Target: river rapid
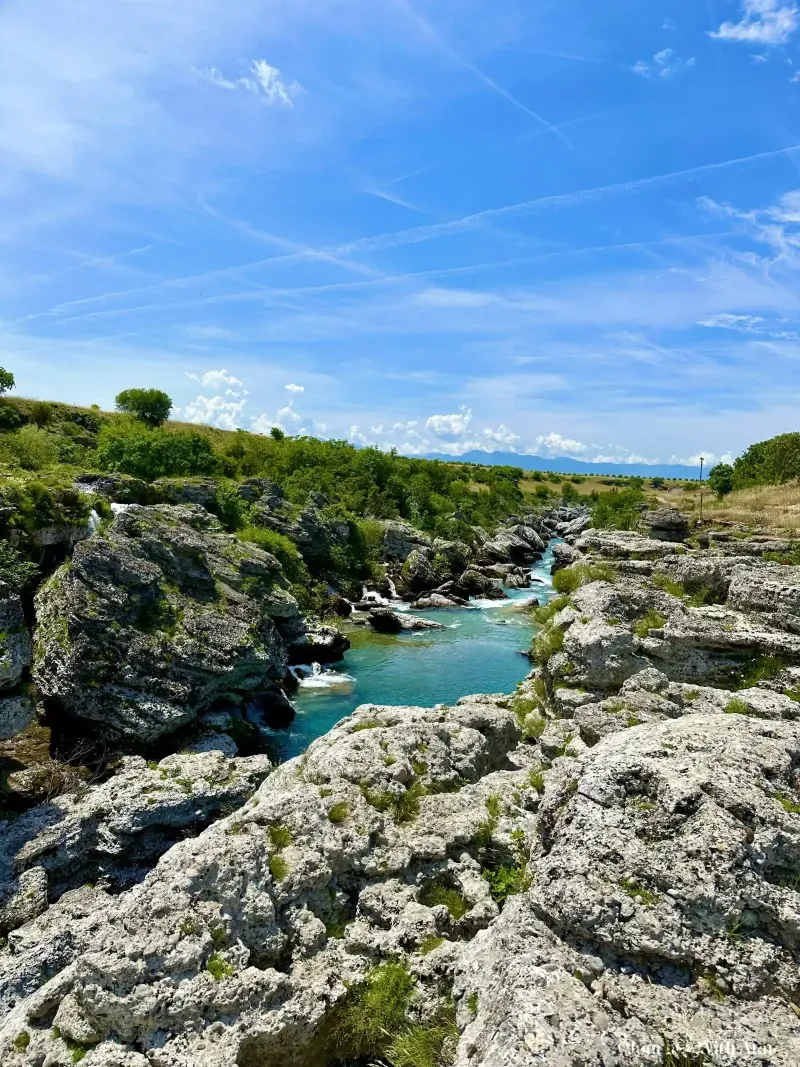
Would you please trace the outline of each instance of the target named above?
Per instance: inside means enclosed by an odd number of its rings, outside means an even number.
[[[268,750],[273,758],[282,762],[303,752],[310,743],[363,703],[430,706],[440,703],[453,704],[461,697],[475,692],[499,693],[512,691],[532,667],[523,653],[530,647],[534,627],[527,606],[533,598],[544,604],[552,594],[551,569],[553,540],[543,558],[531,567],[533,583],[529,589],[507,589],[508,601],[473,600],[469,608],[432,610],[414,613],[445,625],[445,630],[382,635],[367,627],[353,627],[347,631],[353,645],[342,663],[320,670],[303,680],[293,700],[298,714],[288,728],[269,732]],[[392,604],[395,609],[404,610],[406,605]]]

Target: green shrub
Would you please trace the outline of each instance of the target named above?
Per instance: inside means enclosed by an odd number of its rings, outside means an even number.
[[[218,462],[208,438],[196,432],[174,432],[161,428],[150,428],[134,421],[120,420],[102,427],[99,435],[96,462],[101,470],[127,474],[149,482],[165,477],[209,475],[215,472]]]
[[[639,897],[645,906],[653,906],[658,902],[659,898],[657,894],[647,889],[633,879],[623,879],[620,884],[627,895],[633,899]]]
[[[493,899],[498,905],[502,906],[510,895],[517,895],[530,887],[530,879],[524,865],[510,864],[505,864],[494,868],[487,868],[482,871],[482,876],[488,883],[490,892]]]
[[[621,489],[615,487],[610,490],[593,497],[592,514],[593,527],[600,529],[613,529],[632,530],[636,528],[640,519],[642,506],[645,502],[645,497],[641,487]]]
[[[0,455],[8,462],[15,464],[25,470],[42,470],[55,466],[59,461],[59,452],[57,440],[54,436],[34,425],[26,425],[17,431],[0,438]]]
[[[711,490],[716,493],[719,499],[733,490],[734,486],[734,467],[725,463],[721,463],[714,466],[709,473],[708,484]]]
[[[24,1051],[29,1047],[31,1039],[30,1034],[26,1031],[21,1031],[15,1038],[13,1043],[15,1048],[19,1051]]]
[[[309,581],[309,574],[303,559],[294,543],[288,537],[266,528],[252,525],[248,525],[236,532],[237,539],[253,544],[274,556],[278,560],[285,575],[291,583]]]
[[[635,625],[633,629],[634,633],[641,638],[646,638],[651,630],[660,628],[664,626],[666,621],[663,615],[651,608]]]
[[[270,857],[269,864],[270,872],[275,882],[279,882],[285,879],[289,872],[288,864],[284,858],[278,852]]]
[[[767,485],[782,484],[800,477],[800,433],[795,432],[780,435],[763,442],[751,445],[743,454],[735,460],[733,467],[733,488],[738,489],[754,485]]]
[[[764,654],[760,654],[751,657],[743,663],[735,688],[740,690],[755,687],[762,681],[771,679],[785,669],[787,663],[779,656]]]
[[[22,421],[22,417],[16,407],[4,400],[0,396],[0,431],[7,431],[12,430],[18,427]]]
[[[250,510],[248,503],[241,497],[234,485],[218,485],[215,495],[214,510],[222,523],[228,531],[234,532],[246,525]]]
[[[557,593],[566,594],[571,594],[584,585],[596,581],[604,581],[613,582],[616,576],[616,572],[613,567],[605,563],[577,563],[557,571],[553,577],[553,588]]]
[[[417,780],[406,789],[401,792],[391,790],[371,791],[368,786],[362,785],[362,793],[367,803],[378,811],[390,813],[396,824],[402,825],[413,821],[419,813],[419,802],[421,797],[427,794],[427,790],[424,784]]]
[[[535,607],[531,611],[534,621],[541,625],[547,624],[557,613],[570,604],[569,596],[562,596],[553,598],[543,605]]]
[[[448,910],[452,918],[457,921],[463,917],[470,909],[471,905],[458,890],[444,885],[434,880],[426,883],[422,888],[419,897],[420,903],[431,908],[438,905],[444,905]]]

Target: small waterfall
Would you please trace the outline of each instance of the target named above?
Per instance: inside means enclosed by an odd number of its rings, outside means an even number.
[[[387,577],[387,582],[390,592],[390,596],[391,600],[398,600],[399,598],[395,584],[393,580],[389,577]]]
[[[87,523],[87,534],[89,538],[94,535],[98,529],[102,521],[100,515],[92,508]]]
[[[115,516],[123,513],[133,506],[131,504],[112,502],[110,505],[111,509]]]

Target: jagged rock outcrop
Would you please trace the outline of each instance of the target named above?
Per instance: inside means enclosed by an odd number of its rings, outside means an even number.
[[[404,563],[414,549],[424,551],[431,548],[433,543],[429,537],[409,523],[399,520],[388,520],[383,523],[384,530],[383,547],[383,558],[389,562],[399,562]]]
[[[292,507],[279,487],[270,482],[252,508],[252,520],[255,525],[263,526],[287,537],[294,542],[302,556],[309,561],[319,561],[325,559],[332,548],[345,547],[349,542],[350,530],[348,522],[324,513],[325,498],[320,494],[310,494],[307,506],[299,510]]]
[[[189,725],[216,702],[241,703],[244,698],[283,702],[275,687],[286,674],[287,658],[280,628],[296,631],[299,620],[296,602],[287,589],[277,561],[266,552],[223,533],[218,521],[201,507],[132,506],[117,516],[107,532],[77,546],[71,562],[56,572],[37,594],[34,678],[55,723],[65,716],[91,730],[94,737],[127,747],[144,746]]]
[[[340,661],[350,647],[350,641],[338,628],[321,625],[316,625],[307,629],[299,638],[288,645],[289,665],[316,663],[325,664]]]
[[[0,937],[46,909],[48,902],[58,900],[65,892],[89,881],[117,891],[139,882],[179,837],[199,833],[214,819],[245,802],[272,769],[267,756],[229,759],[218,749],[200,753],[172,755],[157,763],[147,763],[140,757],[125,757],[110,779],[49,800],[6,825],[0,837]]]

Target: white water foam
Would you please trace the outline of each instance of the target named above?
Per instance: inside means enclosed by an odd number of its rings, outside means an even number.
[[[338,689],[346,691],[350,690],[355,683],[355,678],[348,674],[324,668],[316,662],[309,665],[300,665],[288,668],[302,689]]]

